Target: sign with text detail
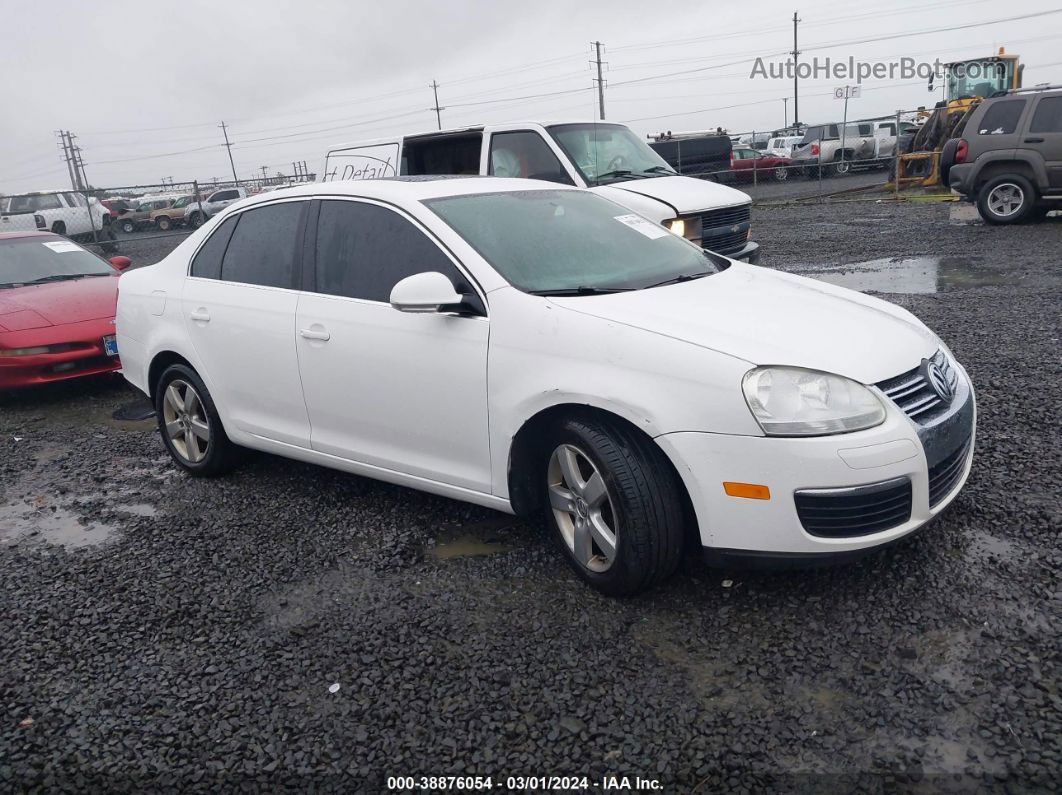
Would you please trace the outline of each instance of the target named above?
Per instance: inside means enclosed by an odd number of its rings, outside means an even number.
[[[861,95],[861,85],[856,85],[854,86],[846,86],[835,88],[833,94],[835,99],[844,99],[859,98]]]

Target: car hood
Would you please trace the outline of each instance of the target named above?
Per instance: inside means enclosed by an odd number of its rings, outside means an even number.
[[[680,284],[616,294],[549,299],[564,308],[701,346],[759,365],[783,365],[798,366],[842,375],[866,384],[875,383],[914,368],[938,349],[939,339],[909,312],[888,302],[819,281],[736,262],[719,274]]]
[[[595,190],[623,204],[622,193],[635,194],[657,200],[669,206],[676,216],[697,211],[746,204],[751,201],[748,195],[733,188],[709,181],[685,176],[668,176],[633,180],[601,186]]]
[[[118,277],[103,276],[0,290],[0,330],[18,331],[113,317],[116,310]]]

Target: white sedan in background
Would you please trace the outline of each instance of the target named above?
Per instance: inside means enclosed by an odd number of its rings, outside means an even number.
[[[121,280],[116,332],[126,378],[155,401],[163,441],[176,462],[192,475],[217,476],[237,463],[239,447],[253,448],[516,513],[545,517],[578,575],[608,594],[632,594],[670,576],[691,540],[715,560],[814,560],[852,555],[907,536],[943,510],[961,489],[971,467],[975,418],[973,390],[966,373],[936,336],[904,308],[838,287],[729,260],[703,250],[598,194],[548,183],[494,178],[415,178],[314,184],[265,195],[230,206],[158,264],[127,273]]]

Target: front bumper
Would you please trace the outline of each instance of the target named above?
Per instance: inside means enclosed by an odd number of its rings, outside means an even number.
[[[760,254],[760,247],[758,243],[749,240],[738,252],[731,254],[725,254],[728,258],[743,261],[749,264],[757,264]]]
[[[72,349],[29,356],[0,357],[0,389],[12,389],[116,371],[122,367],[118,357],[106,355],[102,337],[116,333],[113,321],[108,318],[64,325],[22,333],[7,344],[11,347],[35,347],[49,345],[70,345]]]
[[[927,428],[915,423],[887,398],[887,418],[881,426],[864,431],[825,437],[791,438],[740,436],[693,432],[677,432],[656,437],[659,444],[675,465],[690,495],[706,555],[722,560],[740,558],[769,562],[807,563],[852,556],[897,541],[921,528],[945,509],[963,487],[971,467],[976,415],[974,396],[964,372],[965,387],[946,416]],[[910,515],[906,520],[872,534],[827,536],[809,533],[797,508],[795,494],[809,490],[834,490],[878,484],[905,478],[910,481]],[[954,456],[964,443],[970,445],[951,488],[930,505],[930,467],[946,466],[949,454]],[[763,484],[770,489],[770,499],[752,499],[727,496],[723,482]]]

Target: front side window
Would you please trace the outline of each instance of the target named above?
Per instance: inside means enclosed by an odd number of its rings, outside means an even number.
[[[239,215],[238,221],[222,260],[221,280],[270,287],[293,288],[295,279],[296,245],[303,212],[307,202],[300,201],[269,205],[245,211]]]
[[[316,292],[326,294],[388,303],[392,289],[397,282],[409,276],[425,272],[440,272],[450,278],[459,293],[473,294],[473,289],[464,276],[437,244],[405,217],[389,209],[372,204],[350,201],[328,200],[321,203],[316,246]]]
[[[989,107],[978,126],[978,135],[1001,135],[1014,133],[1025,106],[1025,99],[999,101]]]
[[[1057,133],[1062,132],[1062,96],[1042,97],[1037,106],[1029,129],[1030,133]]]
[[[591,192],[547,189],[444,197],[423,202],[468,242],[501,276],[518,289],[532,293],[571,292],[576,294],[597,291],[641,289],[676,279],[694,278],[716,273],[722,267],[714,256],[628,209]]]
[[[489,173],[493,176],[538,179],[567,184],[573,183],[560,161],[545,141],[538,133],[530,131],[495,133],[491,138],[490,167]]]
[[[646,143],[625,126],[601,123],[583,123],[577,124],[554,125],[547,129],[590,186],[636,179],[675,175],[675,171]]]

